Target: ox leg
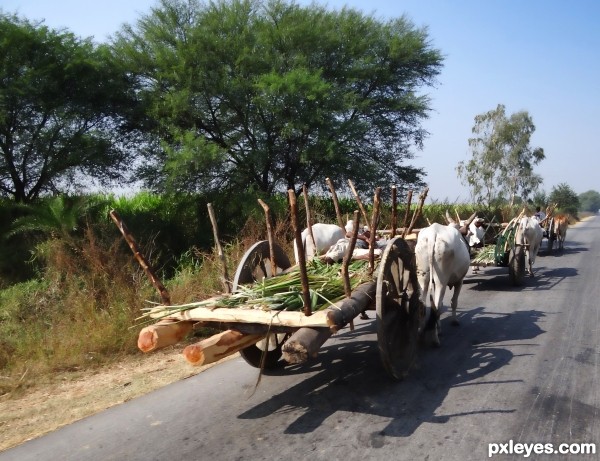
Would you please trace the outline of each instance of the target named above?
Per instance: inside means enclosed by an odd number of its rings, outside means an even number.
[[[532,250],[528,249],[526,251],[526,261],[527,273],[530,277],[534,277],[532,266],[533,266],[533,262],[531,256],[531,251]]]
[[[423,338],[426,345],[431,344],[436,347],[440,347],[440,342],[438,334],[439,320],[439,312],[433,303],[432,305],[425,325]]]
[[[458,302],[458,298],[462,287],[462,280],[461,282],[455,285],[454,286],[453,291],[453,295],[451,301],[451,312],[452,310],[451,319],[451,324],[454,326],[459,326],[459,322],[456,316],[456,311]]]
[[[425,330],[426,334],[426,340],[428,344],[431,344],[436,347],[440,346],[439,334],[441,333],[440,316],[441,301],[443,297],[445,286],[440,289],[440,285],[438,281],[434,282],[433,295],[430,300],[431,302],[431,307],[429,316]]]

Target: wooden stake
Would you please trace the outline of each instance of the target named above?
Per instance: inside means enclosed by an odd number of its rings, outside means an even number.
[[[392,186],[391,191],[392,198],[391,219],[391,237],[389,238],[394,238],[396,234],[397,224],[397,190],[396,186]]]
[[[303,186],[303,192],[305,207],[308,234],[310,237],[313,244],[313,248],[315,248],[315,252],[317,249],[316,242],[314,236],[312,227],[313,223],[309,205],[307,187],[305,183]]]
[[[304,312],[306,316],[310,316],[312,312],[309,286],[306,267],[306,260],[304,248],[302,244],[301,232],[298,223],[298,216],[295,191],[289,188],[288,193],[290,208],[290,213],[292,221],[292,225],[294,230],[296,244],[298,249],[298,263],[302,288],[302,297],[304,305]]]
[[[147,260],[141,252],[133,236],[132,236],[124,222],[115,210],[111,210],[109,214],[114,223],[116,224],[133,253],[135,258],[138,262],[150,280],[153,286],[156,288],[160,295],[163,305],[170,305],[171,303],[170,296],[166,288],[154,273],[154,271]]]
[[[403,223],[403,230],[402,237],[406,236],[406,232],[404,232],[407,228],[409,224],[409,220],[411,205],[413,192],[414,191],[410,190],[408,191],[406,207]]]
[[[350,244],[343,258],[341,270],[341,274],[344,282],[344,286],[346,298],[351,298],[352,292],[350,279],[348,270],[349,264],[352,259],[353,254],[357,239],[359,227],[359,212],[355,210],[354,215],[354,225],[350,241]],[[350,322],[350,329],[354,331],[354,324],[352,319]]]
[[[374,254],[376,243],[377,234],[377,230],[379,222],[380,208],[380,198],[381,188],[377,187],[375,192],[373,204],[373,209],[371,223],[369,249],[369,272],[371,275],[374,271]]]
[[[326,182],[329,188],[332,195],[332,197],[339,226],[344,229],[345,228],[345,224],[342,217],[336,192],[332,182],[330,178],[326,178]]]
[[[270,265],[271,269],[271,276],[276,276],[276,267],[277,267],[275,259],[274,244],[273,229],[271,215],[269,206],[265,202],[258,198],[259,203],[264,210],[266,223],[268,244],[269,244]]]
[[[348,183],[355,198],[357,202],[362,215],[365,223],[368,225],[369,221],[366,211],[354,186],[352,181],[348,178]]]
[[[228,274],[226,259],[222,247],[220,243],[217,224],[216,219],[213,208],[211,203],[208,203],[207,206],[212,226],[216,249],[219,257],[221,261],[223,274],[221,280],[223,287],[225,293],[231,293],[232,289],[231,283]]]
[[[413,215],[410,225],[408,229],[405,228],[403,232],[403,237],[404,237],[411,232],[418,218],[421,214],[424,203],[429,190],[429,188],[426,188],[420,196],[419,199],[419,204]]]

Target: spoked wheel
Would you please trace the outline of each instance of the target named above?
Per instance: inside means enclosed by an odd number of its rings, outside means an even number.
[[[268,241],[258,241],[244,255],[239,264],[234,277],[233,290],[235,291],[239,285],[253,283],[276,275],[291,266],[289,259],[279,245],[275,244],[274,249],[275,269],[273,274]],[[266,338],[249,347],[240,350],[240,354],[245,361],[253,367],[269,369],[277,367],[282,354],[282,346],[289,337],[289,333],[272,333]]]
[[[404,379],[415,360],[418,346],[419,310],[419,293],[414,254],[402,237],[396,237],[389,242],[383,253],[377,280],[376,303],[378,344],[384,368],[395,379]]]
[[[509,271],[509,280],[512,286],[521,286],[523,283],[525,272],[525,251],[522,245],[516,245],[510,250],[509,257],[508,267]]]

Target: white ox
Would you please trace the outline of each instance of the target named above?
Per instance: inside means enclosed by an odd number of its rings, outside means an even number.
[[[346,231],[338,225],[332,224],[316,223],[312,225],[312,231],[315,241],[314,246],[311,237],[310,239],[308,228],[304,229],[301,234],[302,238],[302,244],[305,251],[305,255],[307,260],[312,258],[316,255],[325,253],[341,239],[345,238]],[[298,263],[298,250],[295,240],[294,242],[294,252],[296,263]]]
[[[428,340],[438,347],[440,343],[438,336],[440,329],[439,319],[443,303],[443,298],[447,286],[454,290],[451,302],[452,314],[452,324],[457,326],[456,312],[457,304],[464,278],[468,271],[470,264],[470,257],[466,242],[460,232],[452,225],[445,226],[435,223],[419,232],[415,249],[417,272],[421,293],[421,301],[425,307],[426,313],[421,325],[421,333],[429,335]],[[427,296],[431,285],[432,293],[431,298],[431,307],[427,310]]]
[[[520,245],[524,246],[525,250],[527,271],[530,276],[533,276],[533,266],[541,244],[543,236],[543,231],[538,221],[535,217],[523,217],[519,222],[515,238],[515,242]]]

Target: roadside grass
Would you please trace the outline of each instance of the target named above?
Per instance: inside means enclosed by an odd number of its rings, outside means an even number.
[[[140,329],[136,320],[149,302],[157,302],[161,299],[121,238],[101,239],[89,227],[81,239],[49,239],[36,246],[35,257],[43,260],[43,271],[31,280],[13,285],[0,291],[0,394],[7,398],[17,397],[34,385],[56,373],[85,371],[118,361],[125,356],[140,353],[137,347],[137,337]],[[202,299],[222,291],[223,268],[215,252],[205,252],[192,248],[180,257],[174,275],[163,282],[169,291],[173,303],[182,303]],[[236,267],[244,252],[244,241],[250,241],[252,237],[247,236],[224,246],[229,275],[233,277]],[[200,336],[212,334],[211,329],[199,329],[195,334],[195,341]],[[152,254],[152,248],[144,248],[142,252]]]

